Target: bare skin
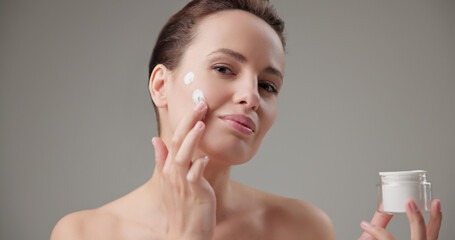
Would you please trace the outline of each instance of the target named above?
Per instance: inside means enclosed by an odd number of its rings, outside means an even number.
[[[284,65],[284,51],[278,36],[269,25],[252,14],[238,10],[229,10],[210,15],[199,21],[195,37],[187,48],[178,68],[171,71],[161,64],[157,65],[152,74],[149,88],[154,102],[159,111],[161,122],[161,137],[152,139],[155,150],[155,170],[150,180],[129,194],[99,208],[72,213],[62,218],[54,228],[51,239],[182,239],[186,240],[233,239],[335,239],[335,232],[330,218],[320,209],[303,201],[283,197],[253,189],[229,179],[231,167],[248,161],[255,155],[265,135],[274,123],[277,112],[277,97],[283,81]],[[249,119],[255,126],[243,127],[224,118],[234,115]],[[196,106],[191,100],[191,94],[196,89],[202,89],[207,101]],[[195,73],[195,81],[187,86],[182,80],[189,70]]]
[[[283,198],[254,190],[238,183],[232,182],[240,191],[244,191],[252,196],[244,195],[239,200],[242,204],[243,209],[237,209],[227,213],[223,220],[217,220],[213,239],[335,239],[332,223],[326,214],[310,204],[297,200]],[[97,209],[81,211],[66,216],[58,223],[51,239],[167,239],[166,224],[165,217],[144,213],[153,210],[154,206],[143,207],[144,203],[147,185],[143,185],[131,193],[115,201]],[[263,204],[259,206],[258,202]]]

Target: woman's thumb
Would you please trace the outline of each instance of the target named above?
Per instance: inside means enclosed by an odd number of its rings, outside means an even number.
[[[166,146],[164,142],[159,137],[155,137],[153,138],[152,139],[152,143],[154,147],[155,153],[155,167],[159,170],[157,171],[161,172],[163,168],[167,157],[168,151]]]

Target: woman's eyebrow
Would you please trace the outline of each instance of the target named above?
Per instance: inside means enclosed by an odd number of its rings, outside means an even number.
[[[246,63],[247,62],[247,58],[245,56],[238,52],[234,51],[230,49],[224,48],[220,48],[208,54],[208,56],[219,54],[223,54],[233,58],[237,60],[242,63]],[[265,68],[265,72],[276,75],[277,76],[283,81],[283,76],[281,72],[277,69],[273,67],[269,66],[270,67]]]
[[[273,67],[268,67],[265,69],[265,73],[266,72],[270,73],[279,77],[282,82],[283,80],[283,76],[281,72],[277,69]]]
[[[221,48],[219,49],[214,51],[207,55],[210,56],[215,54],[219,54],[219,53],[227,55],[243,63],[247,62],[247,61],[246,57],[239,53],[230,49],[225,48]]]

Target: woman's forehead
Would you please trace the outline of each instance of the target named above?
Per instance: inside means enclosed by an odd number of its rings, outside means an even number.
[[[191,43],[187,49],[190,55],[197,54],[192,56],[208,56],[215,51],[222,49],[228,49],[241,54],[251,61],[269,61],[278,68],[284,68],[284,50],[281,40],[276,32],[264,21],[258,17],[250,13],[239,10],[226,10],[205,17],[199,21],[195,29],[195,36]]]

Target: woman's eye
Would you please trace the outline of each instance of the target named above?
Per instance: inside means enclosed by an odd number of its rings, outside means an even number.
[[[220,73],[229,75],[233,74],[232,70],[225,66],[214,66],[213,69],[214,69]]]
[[[268,92],[273,93],[278,93],[277,89],[271,84],[267,83],[261,83],[257,84],[260,85],[258,86]]]

